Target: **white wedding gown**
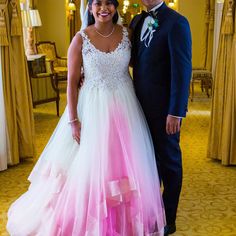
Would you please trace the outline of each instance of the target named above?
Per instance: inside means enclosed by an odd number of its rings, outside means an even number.
[[[113,52],[106,53],[96,49],[84,32],[80,32],[83,39],[82,53],[85,78],[84,83],[80,91],[78,103],[78,114],[82,125],[80,146],[72,137],[67,107],[57,127],[29,177],[31,183],[28,191],[13,203],[9,209],[7,229],[11,236],[143,236],[152,235],[159,236],[163,235],[163,228],[165,224],[165,217],[151,137],[142,111],[136,97],[128,68],[130,57],[130,42],[128,38],[127,30],[123,27],[123,39]]]

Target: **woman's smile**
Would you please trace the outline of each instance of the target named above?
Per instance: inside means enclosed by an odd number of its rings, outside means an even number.
[[[108,12],[100,12],[99,11],[98,16],[105,17],[109,16],[111,14]]]

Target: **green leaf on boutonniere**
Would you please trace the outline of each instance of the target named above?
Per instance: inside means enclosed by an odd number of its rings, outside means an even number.
[[[149,31],[150,30],[155,29],[159,27],[159,24],[158,19],[152,19],[148,24]]]
[[[158,19],[155,19],[155,23],[154,21],[153,26],[155,29],[160,26],[159,25]]]

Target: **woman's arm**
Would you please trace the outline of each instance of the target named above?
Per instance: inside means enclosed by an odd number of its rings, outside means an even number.
[[[79,143],[80,139],[80,124],[78,120],[77,108],[78,98],[78,90],[80,77],[81,73],[82,59],[82,38],[80,34],[76,34],[73,39],[68,50],[68,76],[67,95],[67,99],[69,115],[69,123],[71,124],[72,130],[72,135],[75,140]]]

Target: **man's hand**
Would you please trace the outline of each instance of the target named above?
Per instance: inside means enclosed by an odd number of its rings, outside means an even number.
[[[167,117],[166,124],[166,131],[168,135],[174,134],[180,131],[180,128],[181,118],[170,116],[172,115],[168,115]]]

